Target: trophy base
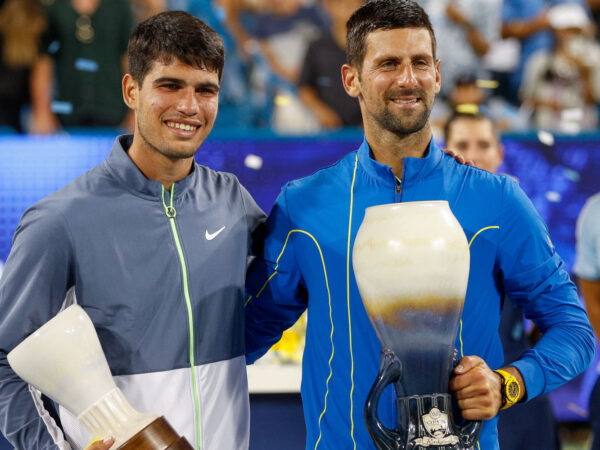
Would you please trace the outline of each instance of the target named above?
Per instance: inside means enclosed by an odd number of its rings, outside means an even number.
[[[179,436],[166,420],[165,418],[161,416],[152,422],[133,436],[116,450],[193,450],[193,448],[185,438],[186,437]]]

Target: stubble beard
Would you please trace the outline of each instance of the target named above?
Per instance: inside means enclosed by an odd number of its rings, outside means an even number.
[[[177,146],[177,143],[168,144],[158,137],[157,138],[158,142],[153,143],[146,135],[142,127],[138,124],[138,132],[144,143],[152,150],[157,153],[162,155],[167,158],[173,160],[186,159],[194,156],[197,150],[197,148],[190,152],[186,152],[182,150],[183,146],[179,147],[179,151],[172,148],[173,146]]]
[[[427,125],[431,112],[432,105],[423,103],[425,107],[422,112],[415,115],[406,116],[402,117],[392,111],[390,107],[386,106],[381,113],[378,118],[379,125],[384,129],[399,136],[404,136],[413,134],[422,130]]]

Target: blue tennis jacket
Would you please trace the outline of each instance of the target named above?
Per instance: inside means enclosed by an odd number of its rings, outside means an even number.
[[[557,388],[587,368],[594,354],[594,336],[576,291],[549,237],[547,228],[529,200],[513,179],[459,163],[439,149],[432,140],[424,158],[405,158],[403,176],[399,180],[390,168],[373,159],[367,142],[332,166],[285,185],[267,222],[267,237],[263,257],[256,260],[249,274],[246,319],[247,361],[251,363],[261,356],[298,317],[304,310],[308,309],[306,344],[303,359],[301,391],[307,430],[307,449],[365,449],[374,448],[365,426],[363,412],[366,397],[377,375],[381,347],[361,301],[352,269],[351,253],[355,237],[367,207],[380,204],[427,200],[446,200],[463,228],[470,245],[470,271],[468,289],[456,342],[459,356],[479,355],[494,369],[504,365],[498,327],[503,298],[507,295],[542,331],[543,337],[535,347],[510,363],[519,369],[524,378],[529,399]],[[496,419],[485,422],[476,449],[498,449]],[[393,389],[380,402],[380,419],[390,427],[396,424]]]

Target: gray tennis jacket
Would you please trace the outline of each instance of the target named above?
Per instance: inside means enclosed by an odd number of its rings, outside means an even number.
[[[243,294],[246,268],[253,241],[259,235],[265,215],[235,177],[194,163],[192,172],[166,193],[160,183],[146,178],[126,154],[133,137],[120,136],[104,162],[26,210],[19,224],[0,284],[0,430],[17,449],[85,447],[92,438],[71,413],[60,406],[54,415],[45,400],[12,371],[5,355],[22,340],[75,300],[91,317],[116,383],[136,410],[163,415],[181,436],[200,449],[247,449],[249,434],[249,405],[244,352]]]

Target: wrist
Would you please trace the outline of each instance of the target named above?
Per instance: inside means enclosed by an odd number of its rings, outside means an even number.
[[[502,401],[500,409],[507,409],[509,408],[519,401],[522,396],[523,388],[520,381],[511,373],[503,369],[494,370],[500,380],[500,390]]]

